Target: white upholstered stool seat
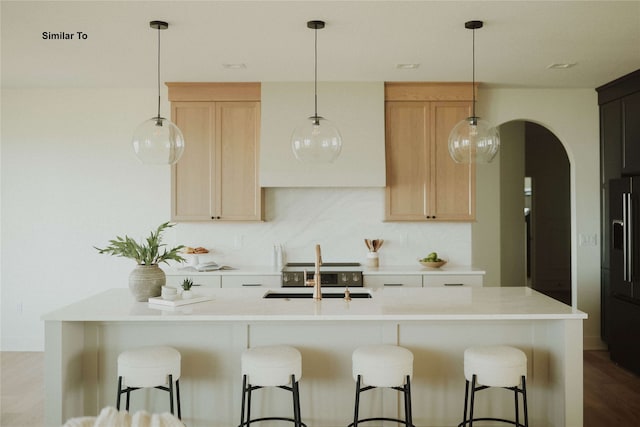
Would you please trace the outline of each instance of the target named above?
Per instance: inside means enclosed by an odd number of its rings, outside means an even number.
[[[270,346],[250,348],[243,352],[241,358],[242,374],[247,376],[249,384],[260,386],[279,386],[291,384],[291,376],[293,375],[299,381],[302,375],[302,360],[300,352],[295,348],[289,346],[279,345],[274,346]]]
[[[292,422],[295,427],[307,426],[301,420],[300,410],[299,389],[298,383],[302,376],[302,360],[301,353],[294,347],[283,345],[274,345],[272,346],[253,347],[245,350],[241,356],[241,369],[243,380],[242,412],[241,416],[240,427],[259,421],[276,420]],[[277,387],[291,392],[293,397],[293,418],[285,417],[271,417],[251,418],[251,398],[252,392],[263,387]]]
[[[392,387],[404,385],[407,376],[412,377],[413,371],[413,355],[408,349],[393,345],[370,345],[357,348],[352,355],[352,372],[355,381],[360,374],[363,384],[379,387]]]
[[[527,359],[525,353],[521,350],[513,347],[501,345],[479,346],[467,348],[464,353],[464,373],[466,381],[464,412],[464,420],[458,426],[473,425],[473,421],[499,421],[520,426],[528,426],[528,416],[526,394]],[[493,387],[499,387],[508,389],[513,391],[515,396],[515,421],[498,418],[474,418],[475,392]],[[524,408],[524,424],[520,424],[518,397],[521,393]]]
[[[352,374],[356,384],[356,391],[354,415],[354,421],[349,425],[355,427],[360,423],[370,421],[392,421],[404,424],[408,427],[412,426],[412,418],[410,384],[413,373],[413,353],[405,348],[393,345],[368,345],[355,349],[352,355]],[[360,393],[379,387],[392,388],[403,393],[404,401],[405,420],[400,419],[379,417],[375,418],[359,419],[359,413]]]
[[[522,376],[526,376],[527,370],[527,359],[525,353],[521,350],[513,347],[505,346],[480,346],[466,349],[464,353],[464,373],[467,380],[471,381],[473,374],[475,374],[477,383],[483,385],[494,387],[511,387],[519,385]]]
[[[169,392],[171,413],[174,414],[174,401],[173,396],[174,382],[177,396],[178,418],[181,418],[179,387],[179,380],[181,373],[181,355],[176,349],[166,346],[150,346],[127,350],[120,353],[117,360],[118,384],[117,408],[120,409],[120,396],[126,392],[126,409],[129,410],[130,392],[142,388],[157,388]]]

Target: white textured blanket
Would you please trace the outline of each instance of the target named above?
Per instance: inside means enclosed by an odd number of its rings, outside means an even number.
[[[184,424],[176,417],[169,413],[155,414],[151,414],[145,411],[139,411],[132,415],[123,410],[119,412],[116,408],[110,407],[104,407],[101,411],[98,417],[82,417],[69,419],[62,427],[184,427]]]

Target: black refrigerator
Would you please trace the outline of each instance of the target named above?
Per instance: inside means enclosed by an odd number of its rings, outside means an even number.
[[[610,295],[608,311],[609,320],[608,341],[611,359],[619,365],[640,375],[640,176],[609,180],[610,251]]]

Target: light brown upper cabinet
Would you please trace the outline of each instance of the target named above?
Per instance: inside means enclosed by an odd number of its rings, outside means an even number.
[[[260,83],[168,83],[172,112],[172,120],[184,133],[185,147],[183,156],[172,168],[172,221],[259,221],[263,219],[263,192],[258,183],[258,169],[260,122]]]
[[[448,135],[457,122],[471,115],[471,83],[385,83],[386,174],[387,184],[386,188],[385,221],[475,221],[475,164],[456,164],[448,153]]]

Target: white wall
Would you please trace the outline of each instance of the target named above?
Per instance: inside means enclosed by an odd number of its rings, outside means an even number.
[[[578,246],[578,235],[599,235],[599,116],[596,92],[592,89],[571,90],[553,89],[491,89],[479,91],[479,99],[483,101],[479,108],[480,115],[495,125],[514,120],[525,120],[539,123],[555,134],[565,147],[569,158],[571,170],[572,275],[572,287],[573,305],[590,315],[584,326],[585,348],[603,348],[600,338],[600,273],[599,242],[594,246]],[[491,256],[487,253],[478,254],[476,248],[483,248],[490,251],[491,245],[482,245],[479,236],[491,236],[494,231],[499,234],[499,204],[484,203],[478,206],[480,220],[473,227],[474,264],[479,256],[486,260]],[[493,172],[479,173],[478,188],[486,187],[477,194],[498,186],[499,174]],[[486,266],[489,272],[500,266]]]
[[[170,168],[142,166],[131,152],[130,139],[135,126],[154,115],[154,89],[106,89],[2,90],[2,185],[1,334],[1,351],[42,350],[44,344],[42,314],[105,289],[127,286],[127,277],[133,266],[132,261],[98,254],[92,246],[101,246],[118,234],[141,238],[170,216]],[[312,260],[314,243],[323,245],[323,258],[327,261],[363,260],[365,253],[364,238],[382,238],[386,241],[380,252],[382,265],[414,264],[417,258],[433,251],[450,260],[451,265],[469,265],[471,261],[471,224],[423,224],[383,223],[384,189],[380,188],[305,189],[268,189],[265,194],[267,222],[247,224],[195,223],[178,225],[166,234],[166,243],[207,246],[214,249],[213,259],[232,265],[267,265],[271,263],[271,244],[283,242],[292,261]],[[168,114],[169,106],[165,103],[163,113]]]

